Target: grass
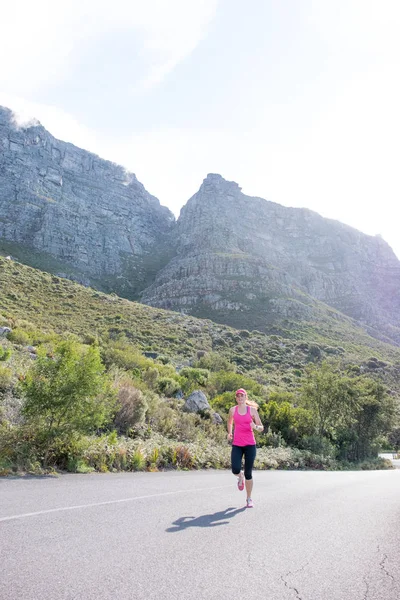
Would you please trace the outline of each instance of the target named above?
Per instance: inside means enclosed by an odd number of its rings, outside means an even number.
[[[42,332],[73,333],[84,339],[89,337],[114,338],[123,335],[134,346],[144,351],[166,354],[171,358],[179,360],[193,358],[199,350],[209,351],[214,350],[238,365],[239,370],[246,371],[273,365],[274,370],[284,373],[298,365],[305,365],[310,359],[310,348],[312,344],[318,344],[322,358],[335,348],[346,358],[359,364],[372,356],[391,364],[400,364],[400,348],[373,338],[347,320],[330,322],[302,323],[288,321],[283,328],[272,327],[269,335],[257,330],[247,331],[244,338],[240,330],[205,319],[201,319],[147,306],[98,291],[4,258],[0,257],[0,285],[3,292],[0,298],[0,312],[13,325],[19,320],[26,320]],[[275,352],[275,359],[271,362],[271,352]]]

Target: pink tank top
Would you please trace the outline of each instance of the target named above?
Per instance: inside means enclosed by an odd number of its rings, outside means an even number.
[[[236,406],[234,412],[233,418],[234,422],[234,428],[233,445],[239,446],[241,447],[249,445],[255,445],[256,443],[254,435],[253,430],[250,425],[252,420],[251,412],[249,406],[247,406],[247,412],[242,416],[238,411],[238,406]]]

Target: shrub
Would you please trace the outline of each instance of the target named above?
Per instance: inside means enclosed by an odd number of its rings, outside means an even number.
[[[10,388],[12,384],[12,370],[6,367],[0,366],[0,391],[4,391]]]
[[[144,422],[148,406],[147,402],[142,392],[128,383],[124,383],[119,389],[117,394],[119,407],[115,416],[114,422],[119,431],[127,435],[130,429],[135,426]]]
[[[39,350],[37,359],[20,384],[20,388],[26,400],[23,411],[28,421],[36,423],[49,437],[66,436],[70,432],[89,432],[95,430],[108,422],[115,405],[114,396],[110,388],[108,380],[105,376],[98,348],[82,346],[70,341],[66,341],[59,344],[53,357],[46,356],[43,350]]]
[[[400,428],[396,427],[389,433],[388,437],[388,441],[394,449],[398,452],[400,449]]]
[[[12,331],[8,333],[7,338],[12,342],[19,345],[28,345],[33,342],[32,341],[32,340],[28,333],[21,329],[17,328],[12,330]]]
[[[252,392],[258,396],[263,394],[264,390],[262,386],[252,379],[248,377],[235,372],[230,372],[220,371],[211,375],[209,387],[216,393],[220,394],[226,391],[234,392],[236,389],[244,387],[248,392]]]
[[[287,445],[285,441],[280,432],[273,432],[268,429],[266,433],[259,437],[258,444],[259,447],[267,446],[275,448],[282,447],[286,447]]]
[[[365,460],[358,465],[361,470],[376,470],[395,469],[391,461],[387,459],[380,457],[375,457],[377,458],[372,458],[368,460]]]
[[[261,415],[266,418],[272,432],[277,434],[280,433],[287,444],[292,445],[297,445],[300,438],[313,433],[314,429],[313,421],[311,412],[305,409],[293,407],[289,402],[283,402],[279,404],[274,401],[272,401],[262,407]]]
[[[6,361],[11,357],[12,353],[12,352],[11,348],[3,348],[1,345],[0,348],[0,361]]]
[[[170,363],[170,358],[168,356],[164,355],[159,355],[156,360],[165,365],[169,363]]]
[[[321,358],[322,353],[320,348],[318,345],[314,344],[309,347],[309,358],[311,361],[315,361]]]
[[[182,391],[187,394],[191,392],[195,389],[199,387],[205,387],[209,379],[210,372],[205,369],[185,367],[179,373],[182,379]]]
[[[113,364],[125,370],[131,370],[138,369],[139,371],[147,368],[153,366],[153,361],[142,355],[139,350],[136,349],[124,339],[120,339],[110,343],[106,346],[102,348],[102,358],[106,366],[109,367]]]
[[[214,411],[221,413],[221,415],[227,416],[230,408],[235,405],[235,400],[232,392],[225,392],[218,395],[213,398],[210,403]]]
[[[176,380],[169,377],[160,377],[157,382],[157,391],[162,394],[168,397],[171,397],[179,391],[180,387],[180,383]]]
[[[178,417],[178,413],[169,406],[165,400],[155,404],[155,402],[148,412],[147,418],[152,430],[159,432],[168,437],[173,438],[176,436],[176,428]]]
[[[146,464],[146,459],[141,449],[136,449],[133,453],[130,458],[129,464],[130,468],[134,471],[140,471],[145,470]]]
[[[307,450],[315,454],[331,457],[335,457],[336,453],[336,448],[325,438],[321,436],[315,435],[309,435],[302,438],[298,444],[298,447],[301,449]]]
[[[220,354],[215,352],[210,352],[205,355],[198,358],[200,359],[193,365],[197,368],[207,369],[212,372],[223,371],[235,371],[236,366],[227,359],[227,358]]]
[[[189,448],[186,446],[178,446],[175,450],[174,462],[178,468],[189,469],[193,468],[195,459]]]
[[[143,379],[146,384],[152,389],[156,388],[156,383],[159,376],[159,372],[157,368],[153,367],[148,367],[142,374]]]

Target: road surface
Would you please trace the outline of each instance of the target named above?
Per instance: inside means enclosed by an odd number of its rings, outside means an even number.
[[[192,600],[196,599],[295,600],[400,600],[400,471],[347,472],[313,472],[257,471],[254,475],[254,509],[244,509],[245,493],[237,491],[233,475],[225,471],[66,475],[55,478],[0,478],[0,600]]]

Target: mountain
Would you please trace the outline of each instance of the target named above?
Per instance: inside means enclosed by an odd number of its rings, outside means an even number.
[[[236,183],[224,180],[220,175],[209,174],[200,189],[184,206],[177,223],[175,256],[158,274],[153,284],[142,293],[142,301],[151,305],[176,310],[181,310],[238,327],[266,330],[279,323],[289,329],[297,322],[316,322],[347,315],[365,327],[372,335],[400,342],[400,263],[391,249],[382,238],[369,236],[341,223],[327,219],[307,209],[289,208],[258,198],[246,196]]]
[[[242,329],[257,330],[300,338],[312,330],[312,336],[336,334],[349,326],[360,327],[374,337],[396,345],[400,344],[400,263],[387,243],[378,236],[370,236],[306,209],[290,208],[242,193],[238,185],[215,174],[209,174],[198,191],[182,209],[178,220],[150,194],[136,178],[121,167],[53,137],[39,124],[27,127],[16,127],[9,109],[0,109],[0,251],[34,267],[131,299],[139,299],[146,304],[204,317]]]
[[[3,251],[41,269],[56,272],[81,282],[133,297],[147,284],[168,258],[164,240],[176,220],[171,212],[150,195],[132,173],[128,173],[124,168],[55,138],[39,124],[23,128],[16,126],[11,111],[0,106],[0,235]]]

